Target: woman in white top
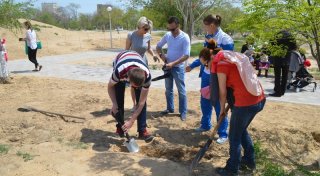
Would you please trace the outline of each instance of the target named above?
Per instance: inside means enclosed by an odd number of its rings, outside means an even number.
[[[30,21],[27,21],[23,23],[26,30],[26,36],[25,38],[21,38],[18,40],[22,41],[26,41],[28,49],[28,57],[30,61],[34,64],[35,64],[35,69],[32,71],[40,71],[42,68],[42,66],[38,63],[36,55],[37,55],[37,38],[35,30],[32,29],[32,25],[31,25]]]
[[[148,65],[148,61],[146,56],[146,52],[148,52],[153,58],[155,62],[160,62],[159,58],[156,56],[151,48],[151,37],[150,33],[147,33],[151,30],[153,22],[145,17],[141,17],[138,21],[137,26],[137,30],[134,31],[129,33],[128,34],[126,41],[126,45],[125,49],[135,51],[141,55],[147,65]],[[136,98],[134,92],[134,88],[131,88],[131,92],[133,103],[134,105],[132,110],[134,110],[136,106]]]

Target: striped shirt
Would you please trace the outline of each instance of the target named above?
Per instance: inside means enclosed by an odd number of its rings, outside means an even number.
[[[147,65],[141,55],[134,51],[130,51],[129,50],[121,52],[117,56],[113,62],[113,66],[112,81],[117,82],[115,83],[122,81],[127,81],[128,77],[128,73],[131,69],[135,68],[139,68],[143,70],[144,70],[146,77],[145,82],[143,85],[144,88],[149,88],[151,84],[151,74],[149,69]]]

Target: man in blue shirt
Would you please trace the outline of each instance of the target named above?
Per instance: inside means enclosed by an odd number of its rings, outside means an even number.
[[[171,72],[171,76],[165,79],[167,109],[160,114],[162,115],[166,115],[174,112],[174,105],[173,84],[173,79],[175,82],[178,90],[179,96],[179,111],[181,120],[184,121],[186,120],[187,110],[187,100],[185,84],[184,79],[185,74],[184,63],[190,56],[190,39],[188,35],[179,28],[180,26],[179,19],[176,17],[170,17],[168,21],[168,25],[167,25],[169,32],[166,33],[161,40],[157,45],[157,52],[162,60],[165,64],[166,69]],[[162,53],[162,48],[166,43],[168,47],[166,55]]]

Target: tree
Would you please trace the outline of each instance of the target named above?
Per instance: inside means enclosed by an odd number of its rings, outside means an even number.
[[[184,24],[184,31],[186,31],[189,35],[191,40],[194,33],[194,27],[195,25],[209,10],[215,6],[220,6],[224,3],[228,3],[228,0],[174,0],[174,2],[181,15],[183,16]]]
[[[232,29],[229,29],[229,26],[234,22],[237,17],[242,15],[243,13],[239,7],[235,7],[230,3],[226,2],[219,5],[216,5],[208,11],[208,14],[217,14],[221,16],[222,17],[222,21],[221,26],[224,31],[232,31]]]
[[[244,10],[245,14],[237,18],[236,22],[232,25],[234,29],[239,29],[242,31],[252,32],[255,36],[261,40],[267,41],[274,39],[275,34],[281,30],[285,29],[291,31],[296,37],[300,44],[308,44],[312,55],[317,61],[319,70],[320,70],[320,8],[320,0],[302,0],[298,1],[290,0],[266,0],[262,2],[261,0],[244,0]],[[273,52],[277,52],[277,48],[275,48]],[[279,54],[283,54],[283,52],[278,52]]]
[[[79,24],[82,29],[86,29],[91,30],[93,29],[93,16],[89,14],[82,14],[82,12],[79,16]]]
[[[180,19],[182,19],[182,17],[178,10],[177,9],[174,3],[171,2],[171,0],[161,0],[163,1],[155,0],[151,0],[145,5],[141,12],[142,16],[146,16],[148,18],[153,21],[154,27],[157,28],[166,29],[168,18],[171,16],[175,16],[179,18]],[[182,22],[181,20],[181,25],[184,26],[183,20]]]
[[[140,17],[140,12],[138,10],[131,8],[129,8],[122,18],[124,23],[125,28],[129,30],[131,29],[135,29],[137,25],[137,22]]]
[[[78,4],[74,3],[70,3],[66,8],[67,8],[72,19],[77,19],[78,17],[78,10],[81,6]]]
[[[26,19],[27,18],[31,17],[31,16],[33,13],[32,8],[33,4],[29,1],[21,3],[14,3],[14,1],[12,0],[1,0],[0,3],[0,27],[7,28],[13,31],[14,31],[21,28],[21,24],[18,20],[22,18]]]
[[[44,23],[52,25],[57,25],[58,23],[58,22],[53,15],[53,14],[46,12],[42,13],[39,13],[35,19]]]
[[[194,33],[194,27],[197,22],[213,7],[222,3],[227,2],[229,1],[227,0],[161,0],[163,1],[155,0],[127,0],[131,6],[132,7],[139,7],[143,6],[144,8],[148,8],[149,6],[149,12],[152,7],[153,10],[158,9],[164,7],[168,7],[159,12],[161,14],[169,12],[174,12],[173,16],[178,16],[182,18],[183,24],[183,31],[187,32],[189,35],[191,40]],[[152,4],[157,4],[156,6],[152,6]],[[174,7],[172,8],[167,8],[169,7]],[[181,14],[179,15],[176,14]]]

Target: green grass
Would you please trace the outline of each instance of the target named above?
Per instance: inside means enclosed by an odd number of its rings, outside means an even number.
[[[292,170],[291,172],[285,171],[283,167],[277,163],[273,162],[268,156],[268,152],[261,147],[261,142],[259,141],[254,144],[255,154],[257,166],[257,171],[258,175],[265,176],[294,176],[298,175],[309,176],[320,176],[320,172],[312,172],[308,171],[304,166],[298,165],[295,164],[296,168],[297,169]]]
[[[202,42],[200,43],[196,43],[191,45],[191,50],[190,55],[193,57],[198,57],[198,56],[200,52],[203,48],[203,44]],[[241,50],[242,45],[244,44],[244,40],[235,40],[234,43],[234,50],[238,52],[242,51]]]
[[[33,160],[36,155],[32,155],[28,153],[24,153],[24,152],[19,151],[15,154],[18,156],[22,157],[23,158],[25,162],[32,160]]]
[[[245,40],[234,40],[234,51],[239,52],[240,52],[243,44],[245,44]]]
[[[190,54],[192,57],[198,57],[200,52],[204,47],[203,48],[203,43],[202,42],[200,43],[196,43],[191,45],[191,49]]]
[[[0,154],[7,154],[10,148],[8,145],[6,145],[0,144]]]

